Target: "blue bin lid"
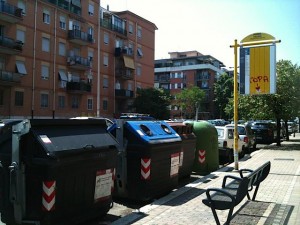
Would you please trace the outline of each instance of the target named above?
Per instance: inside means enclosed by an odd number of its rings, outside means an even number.
[[[150,143],[152,144],[159,143],[174,142],[181,141],[181,137],[174,131],[169,124],[163,121],[127,121],[124,126],[131,132],[136,136],[146,143]]]

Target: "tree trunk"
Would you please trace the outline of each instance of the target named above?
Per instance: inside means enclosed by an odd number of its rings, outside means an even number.
[[[288,121],[286,120],[283,122],[285,123],[286,135],[286,141],[289,141],[289,137],[288,128]]]
[[[280,146],[281,146],[280,135],[281,131],[280,133],[281,128],[281,124],[280,123],[281,119],[279,118],[275,119],[277,120],[277,124],[276,128],[277,132],[276,142],[277,144],[275,145]]]

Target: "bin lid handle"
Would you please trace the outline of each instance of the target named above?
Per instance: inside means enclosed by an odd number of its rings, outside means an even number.
[[[85,145],[84,149],[94,149],[96,147],[93,145],[88,144],[86,145]]]

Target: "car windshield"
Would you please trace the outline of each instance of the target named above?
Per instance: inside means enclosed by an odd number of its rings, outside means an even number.
[[[268,124],[264,123],[257,123],[253,125],[255,126],[253,127],[264,128],[268,128]]]
[[[241,126],[238,126],[238,134],[241,135],[246,135],[246,131],[245,127]],[[235,126],[231,126],[229,127],[233,129],[234,127]]]

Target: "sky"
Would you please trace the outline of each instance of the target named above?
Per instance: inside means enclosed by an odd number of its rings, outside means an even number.
[[[276,60],[289,60],[294,64],[300,65],[300,0],[101,0],[101,6],[105,8],[109,5],[109,11],[121,11],[128,10],[155,24],[158,29],[155,32],[155,59],[162,59],[169,58],[169,52],[182,51],[190,51],[195,50],[205,55],[210,55],[222,62],[228,69],[234,65],[234,50],[229,46],[234,44],[235,38],[239,43],[243,38],[254,33],[267,33],[271,35],[282,42],[276,44]]]

